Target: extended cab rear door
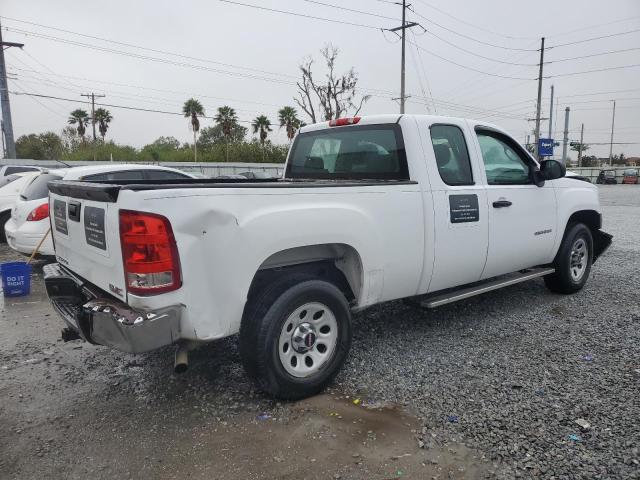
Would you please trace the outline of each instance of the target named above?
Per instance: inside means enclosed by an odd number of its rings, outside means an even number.
[[[434,214],[434,222],[432,226],[434,234],[433,252],[434,256],[432,277],[428,290],[432,292],[477,281],[479,280],[486,261],[488,242],[488,217],[486,195],[476,151],[473,147],[473,134],[464,120],[452,118],[433,123],[429,118],[419,118],[417,121],[419,130],[424,139],[425,161],[432,192],[432,206]]]
[[[557,231],[556,218],[557,208],[555,191],[552,181],[547,181],[544,186],[538,187],[533,182],[531,172],[537,165],[523,148],[511,137],[490,127],[469,125],[474,131],[475,139],[473,143],[483,161],[483,175],[486,186],[489,216],[489,245],[486,266],[482,275],[483,279],[492,277],[551,262]]]

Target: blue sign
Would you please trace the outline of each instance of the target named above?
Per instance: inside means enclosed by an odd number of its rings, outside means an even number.
[[[546,138],[539,138],[538,155],[540,156],[553,156],[554,140]]]

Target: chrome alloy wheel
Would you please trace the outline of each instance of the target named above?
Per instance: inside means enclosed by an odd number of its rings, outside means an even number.
[[[588,261],[588,250],[586,241],[582,238],[578,238],[573,244],[571,248],[570,261],[570,270],[571,276],[574,282],[580,282],[586,270]]]
[[[284,368],[290,375],[300,378],[308,377],[319,371],[331,358],[336,348],[338,336],[338,327],[336,317],[327,306],[320,303],[314,302],[305,304],[299,307],[290,314],[284,323],[280,334],[278,347],[280,360]]]

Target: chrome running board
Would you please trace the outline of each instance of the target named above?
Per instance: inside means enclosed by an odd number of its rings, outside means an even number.
[[[485,293],[498,289],[547,275],[555,272],[555,268],[543,267],[529,269],[473,284],[472,286],[453,290],[449,290],[445,293],[426,294],[426,295],[415,297],[416,303],[425,308],[434,308]]]

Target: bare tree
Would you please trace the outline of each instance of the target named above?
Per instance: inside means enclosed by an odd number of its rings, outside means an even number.
[[[369,100],[370,95],[361,96],[358,103],[356,88],[358,80],[357,74],[353,68],[343,74],[338,76],[335,71],[339,50],[330,44],[321,49],[321,53],[326,63],[327,71],[323,80],[316,81],[313,76],[312,67],[314,62],[313,58],[308,58],[300,67],[303,79],[297,83],[298,91],[298,98],[293,98],[299,106],[310,118],[312,123],[319,121],[337,119],[346,114],[351,110],[354,116],[358,114],[365,102]]]

